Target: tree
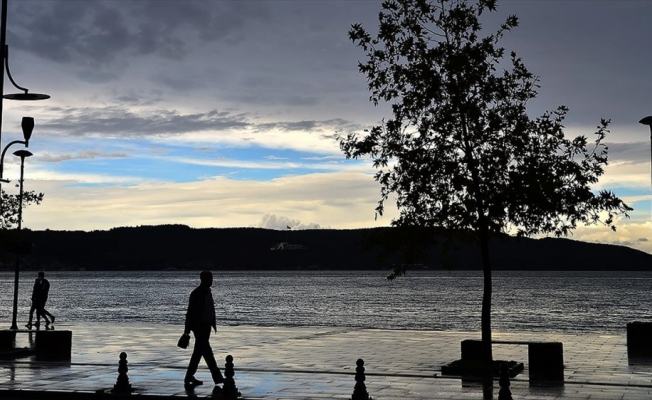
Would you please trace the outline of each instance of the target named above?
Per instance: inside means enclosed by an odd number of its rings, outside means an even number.
[[[496,0],[479,0],[471,5],[465,0],[385,0],[379,15],[379,32],[374,38],[359,23],[351,26],[349,38],[366,53],[367,61],[358,63],[359,71],[367,77],[372,103],[391,102],[392,116],[362,135],[352,133],[340,138],[340,147],[348,159],[371,157],[376,172],[375,179],[381,186],[381,197],[376,210],[381,216],[390,197],[395,195],[399,216],[390,223],[395,227],[408,227],[472,233],[480,248],[484,279],[482,307],[482,360],[492,362],[491,333],[491,306],[492,286],[489,241],[492,236],[508,233],[524,236],[539,234],[567,235],[580,224],[603,224],[615,230],[614,218],[633,210],[610,191],[595,192],[591,189],[608,165],[607,148],[603,143],[610,121],[603,119],[598,126],[593,143],[589,146],[587,137],[565,138],[563,122],[568,110],[565,105],[532,120],[526,112],[527,101],[536,97],[540,81],[512,51],[508,58],[499,43],[504,34],[518,26],[518,17],[511,15],[493,33],[483,37],[480,19],[485,12],[496,12]],[[393,276],[405,274],[405,267],[399,267]]]
[[[8,250],[12,252],[24,252],[25,246],[15,229],[18,225],[19,211],[19,195],[12,195],[8,194],[0,188],[0,250]],[[23,209],[32,204],[40,204],[44,197],[44,193],[37,193],[33,191],[25,191],[23,194],[22,205]]]

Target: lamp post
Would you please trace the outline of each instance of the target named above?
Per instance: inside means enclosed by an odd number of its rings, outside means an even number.
[[[24,171],[24,161],[26,157],[32,156],[32,153],[25,149],[14,152],[14,155],[19,156],[21,161],[20,168],[19,197],[17,229],[19,240],[22,226],[22,215]],[[18,292],[19,280],[20,260],[20,256],[18,253],[16,256],[15,272],[14,291],[13,304],[12,323],[11,330],[17,330],[17,308]]]
[[[50,98],[48,94],[30,93],[28,89],[20,86],[16,83],[11,74],[8,61],[9,55],[9,50],[6,42],[7,26],[7,22],[8,0],[2,0],[0,20],[1,25],[0,30],[0,147],[1,147],[3,112],[3,99],[22,100],[44,100]],[[14,144],[23,143],[27,148],[33,127],[33,118],[27,116],[28,120],[25,117],[22,124],[25,141],[14,141],[8,144],[4,149],[0,158],[0,182],[2,182],[2,176],[4,155],[7,149]],[[10,329],[14,330],[18,329],[16,322],[19,273],[19,265],[17,260],[15,276],[12,325]],[[4,83],[5,71],[12,85],[23,93],[4,94]],[[25,158],[21,156],[21,196],[22,194],[22,164]],[[20,226],[21,222],[19,217],[18,225]],[[0,205],[1,207],[2,201],[0,196]],[[29,124],[31,118],[31,129]],[[21,209],[22,207],[22,196],[21,198]],[[29,134],[25,133],[29,130]]]
[[[650,155],[651,159],[650,162],[651,162],[650,166],[651,186],[651,191],[652,189],[652,116],[647,116],[639,121],[639,123],[646,125],[648,125],[650,129],[650,136],[651,148]],[[651,194],[651,212],[652,210],[652,192]]]
[[[2,198],[1,183],[8,183],[10,180],[3,179],[4,165],[4,158],[8,149],[15,144],[22,144],[28,147],[34,126],[34,119],[31,117],[23,117],[21,125],[25,141],[15,140],[7,144],[0,155],[0,208],[2,204]],[[22,208],[23,186],[24,163],[24,159],[32,155],[33,154],[26,150],[20,150],[14,153],[17,156],[21,158],[20,187],[19,198],[18,223],[17,225],[19,234],[22,227]],[[19,269],[20,265],[18,256],[17,256],[15,269],[14,292],[13,303],[12,324],[10,329],[17,330],[17,307],[18,297],[19,275]]]

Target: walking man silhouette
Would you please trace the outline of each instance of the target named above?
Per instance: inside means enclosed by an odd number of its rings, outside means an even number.
[[[204,383],[194,377],[198,367],[200,359],[203,357],[210,370],[213,381],[216,385],[224,382],[224,378],[217,365],[209,340],[211,332],[211,328],[216,331],[216,323],[215,308],[211,288],[213,281],[213,276],[211,272],[205,270],[200,273],[200,285],[191,292],[185,322],[185,327],[184,334],[188,335],[192,330],[195,340],[193,351],[184,380],[184,384],[193,387]]]
[[[32,321],[34,312],[36,309],[36,321],[34,325],[38,330],[40,324],[40,320],[41,316],[44,320],[47,328],[52,323],[54,323],[55,317],[44,308],[48,298],[50,285],[48,280],[44,276],[44,272],[39,272],[33,287],[32,298],[31,297],[32,303],[29,315],[29,321],[26,327],[31,330],[32,326]],[[49,315],[50,320],[47,319]]]

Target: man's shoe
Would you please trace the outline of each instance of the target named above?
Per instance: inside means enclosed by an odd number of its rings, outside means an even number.
[[[185,385],[194,386],[198,386],[203,384],[203,381],[197,380],[196,378],[192,377],[188,378],[186,378],[184,379],[184,383]]]
[[[214,381],[215,385],[221,384],[225,382],[225,378],[223,376],[219,376],[216,380],[215,378]]]

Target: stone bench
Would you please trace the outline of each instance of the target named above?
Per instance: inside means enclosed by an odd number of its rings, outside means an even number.
[[[70,360],[72,347],[72,332],[68,330],[0,330],[0,349],[4,351],[16,350],[16,334],[26,334],[33,335],[33,346],[31,349],[38,358],[56,360]]]
[[[557,342],[511,341],[493,340],[491,344],[518,345],[528,345],[528,362],[530,379],[563,380],[564,378],[563,371],[564,367],[563,362],[563,342]],[[469,339],[461,341],[461,360],[476,361],[481,361],[481,354],[482,344],[481,340]]]

